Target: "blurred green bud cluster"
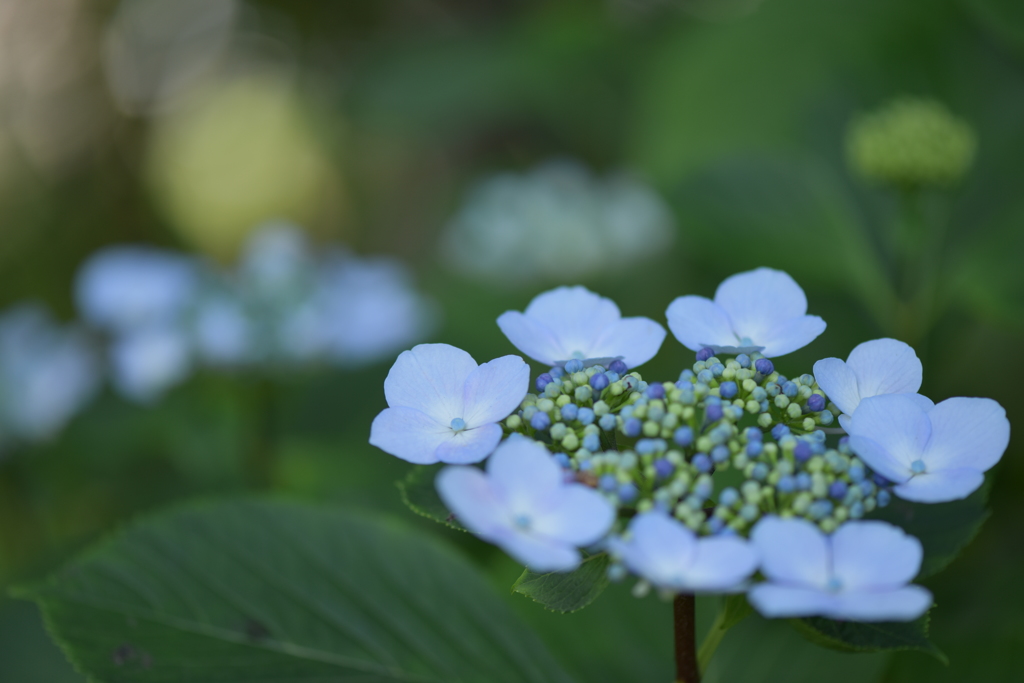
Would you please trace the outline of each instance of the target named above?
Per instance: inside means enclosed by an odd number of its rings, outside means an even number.
[[[971,165],[976,150],[976,136],[970,125],[955,116],[941,103],[930,99],[902,97],[855,119],[849,127],[846,140],[848,162],[855,172],[872,181],[907,187],[952,185],[963,177]]]

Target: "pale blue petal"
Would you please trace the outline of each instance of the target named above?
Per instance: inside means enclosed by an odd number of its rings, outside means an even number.
[[[854,348],[848,357],[847,364],[856,376],[860,399],[878,395],[902,393],[917,393],[921,386],[923,374],[922,365],[913,348],[903,342],[894,339],[884,338],[863,343]]]
[[[911,585],[892,590],[882,591],[860,591],[842,592],[835,596],[830,610],[822,615],[830,618],[866,622],[897,621],[911,621],[921,616],[931,607],[933,600],[931,593],[921,586]]]
[[[192,368],[189,345],[184,336],[175,329],[143,329],[116,339],[110,348],[111,371],[114,385],[120,393],[131,400],[143,403],[150,403],[158,399],[167,390],[185,380]]]
[[[439,461],[437,451],[440,446],[453,438],[454,434],[450,428],[437,422],[431,417],[420,411],[409,407],[400,406],[383,410],[374,420],[371,426],[370,443],[390,454],[412,463],[421,464],[431,464]]]
[[[813,616],[830,614],[834,609],[835,601],[834,596],[815,589],[778,585],[771,583],[761,583],[750,589],[747,594],[748,601],[762,616],[769,618],[784,618]]]
[[[560,360],[566,359],[572,353],[563,348],[555,332],[546,325],[518,311],[508,311],[499,316],[497,323],[502,332],[517,349],[529,357],[546,365],[553,366]]]
[[[650,360],[658,353],[666,335],[666,331],[661,325],[645,317],[622,318],[607,327],[588,350],[588,355],[603,358],[613,358],[620,357],[629,368],[635,368]]]
[[[469,353],[448,344],[421,344],[401,353],[392,367],[384,383],[385,395],[389,406],[415,408],[447,427],[453,418],[462,418],[464,389],[467,378],[478,366]]]
[[[893,491],[902,498],[917,502],[932,503],[945,502],[964,498],[979,488],[984,483],[984,475],[981,471],[971,468],[951,468],[915,475],[905,482],[895,487]]]
[[[740,340],[733,331],[732,324],[727,313],[719,306],[707,298],[689,295],[675,299],[669,306],[666,312],[669,327],[673,334],[683,345],[692,350],[697,351],[707,346],[721,345],[725,346],[734,345]]]
[[[839,423],[840,427],[848,433],[850,429],[850,425],[852,420],[851,416],[845,414],[841,414],[838,418]]]
[[[483,364],[471,372],[465,383],[464,392],[464,414],[460,416],[469,428],[500,421],[509,415],[519,406],[529,390],[530,368],[520,357],[511,355],[499,358]]]
[[[918,394],[890,394],[866,398],[862,400],[853,415],[850,427],[851,445],[869,466],[878,470],[895,468],[892,464],[875,463],[868,459],[874,457],[875,453],[861,454],[852,438],[865,437],[881,446],[894,462],[903,467],[909,475],[911,463],[919,459],[932,432],[925,401]]]
[[[826,323],[818,316],[805,315],[801,317],[780,321],[757,337],[750,336],[737,327],[737,334],[744,337],[750,337],[752,341],[765,347],[761,353],[767,357],[772,358],[788,354],[805,346],[818,337],[826,328]]]
[[[770,581],[819,588],[827,585],[830,577],[829,570],[830,562],[829,549],[826,537],[818,527],[805,519],[785,519],[769,516],[758,522],[751,532],[750,539],[761,560],[761,570]]]
[[[579,551],[571,545],[530,534],[513,531],[509,531],[492,540],[514,558],[534,572],[571,571],[578,567],[582,559]]]
[[[563,487],[563,471],[543,445],[519,434],[513,434],[496,449],[486,465],[488,474],[497,493],[513,514],[522,514],[531,517],[544,514],[557,507]]]
[[[780,337],[780,333],[776,331],[779,323],[799,318],[807,313],[807,301],[803,291],[795,281],[786,272],[765,268],[758,269],[734,275],[723,281],[716,290],[714,301],[729,315],[734,333],[741,338],[746,337],[761,345],[768,346],[767,339]],[[800,345],[806,345],[815,335]],[[780,355],[789,351],[782,351],[774,355]]]
[[[621,318],[620,311],[614,302],[580,286],[557,288],[536,296],[525,310],[525,315],[545,325],[553,331],[571,358],[574,351],[582,351],[586,357],[601,355],[589,352],[589,347],[607,327],[613,324]]]
[[[686,573],[687,584],[692,590],[702,592],[729,592],[739,589],[744,581],[750,577],[758,568],[759,556],[750,543],[737,537],[713,537],[698,539],[696,553]]]
[[[660,512],[649,512],[636,516],[629,525],[629,540],[614,539],[609,543],[612,549],[633,572],[660,588],[681,589],[685,586],[687,572],[696,555],[697,541],[695,534],[681,523]]]
[[[475,467],[454,466],[444,468],[435,478],[435,486],[441,499],[460,524],[473,533],[490,540],[498,537],[510,528],[510,518],[483,471]]]
[[[923,458],[928,470],[966,467],[986,471],[998,462],[1009,444],[1010,426],[1003,408],[993,399],[956,397],[940,402],[928,414],[932,428],[932,434]]]
[[[581,547],[588,546],[599,540],[607,533],[615,519],[615,509],[604,497],[595,490],[579,484],[572,484],[561,487],[557,495],[557,503],[545,513],[538,515],[534,518],[531,530],[539,535],[559,541]]]
[[[893,482],[904,482],[913,474],[908,464],[902,461],[897,461],[883,445],[868,437],[855,435],[850,437],[849,444],[853,452],[876,472]],[[852,419],[848,419],[842,424],[845,430],[850,433],[852,426]]]
[[[436,451],[437,461],[453,464],[467,464],[479,462],[492,453],[500,442],[503,434],[501,426],[495,423],[491,423],[457,432],[451,432],[451,437],[440,444]]]
[[[852,415],[860,401],[860,396],[857,383],[857,377],[847,363],[837,358],[826,358],[816,362],[813,367],[813,374],[819,386],[833,403],[846,415]]]
[[[871,520],[867,521],[851,521],[842,525],[830,537],[833,562],[833,574],[841,583],[843,591],[874,591],[900,587],[910,582],[919,572],[923,555],[921,543],[898,527],[881,521]]]

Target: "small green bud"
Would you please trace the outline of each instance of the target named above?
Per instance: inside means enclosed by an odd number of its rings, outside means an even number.
[[[551,425],[550,430],[550,434],[553,440],[561,440],[568,434],[568,427],[563,423],[558,422]]]
[[[802,424],[804,430],[809,432],[815,428],[816,422],[814,418],[810,417],[805,417]]]
[[[757,421],[759,426],[763,429],[768,429],[773,424],[773,420],[772,416],[768,413],[763,413],[759,415]]]
[[[565,394],[561,394],[555,399],[555,403],[559,408],[563,407],[571,402],[571,400],[569,396]]]
[[[588,385],[576,387],[574,394],[575,398],[578,403],[585,403],[590,401],[592,397],[592,388]]]
[[[781,409],[785,409],[789,406],[790,402],[789,398],[783,394],[779,393],[774,399],[774,403],[777,407]]]
[[[838,523],[834,518],[830,517],[826,517],[819,522],[819,526],[823,532],[827,533],[831,533],[835,531],[838,527]]]
[[[555,404],[551,399],[544,398],[539,400],[536,405],[537,409],[541,411],[546,413],[550,413],[554,410]]]
[[[579,440],[577,436],[574,432],[570,432],[561,439],[562,447],[569,451],[575,451],[579,446]]]
[[[661,427],[659,423],[652,421],[647,421],[643,423],[642,431],[645,436],[651,438],[659,436],[661,431]]]
[[[606,402],[602,400],[600,400],[593,404],[593,408],[594,414],[598,417],[604,416],[604,415],[609,413],[610,408]]]
[[[513,414],[506,419],[505,424],[508,429],[513,430],[517,430],[522,427],[523,422],[519,415]]]
[[[792,419],[796,419],[800,417],[802,413],[802,409],[800,405],[796,403],[790,403],[786,409],[787,415]],[[782,395],[780,395],[781,398],[786,398]]]

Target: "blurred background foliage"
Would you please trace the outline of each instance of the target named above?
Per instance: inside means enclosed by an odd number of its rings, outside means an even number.
[[[785,269],[797,278],[830,328],[815,344],[780,361],[788,374],[806,372],[817,357],[840,356],[865,339],[896,335],[915,346],[925,365],[925,395],[991,396],[1017,420],[1024,377],[1008,351],[1024,342],[1024,7],[1016,0],[386,0],[344,3],[300,0],[0,0],[0,307],[41,301],[65,321],[75,320],[74,273],[90,254],[109,244],[138,243],[191,251],[229,266],[256,224],[274,218],[301,224],[317,244],[343,243],[359,254],[388,254],[403,260],[443,314],[429,340],[460,345],[481,361],[513,351],[492,321],[552,285],[579,282],[615,299],[626,314],[662,319],[666,305],[680,293],[710,294],[723,276],[761,264]],[[356,370],[320,366],[267,376],[200,371],[149,406],[132,404],[105,387],[60,433],[40,442],[5,446],[0,459],[0,585],[40,575],[129,517],[178,500],[268,488],[279,493],[396,515],[465,548],[506,593],[519,569],[497,551],[405,512],[393,484],[407,466],[367,445],[369,423],[382,406],[388,359]],[[1024,590],[1021,586],[1024,456],[1016,440],[990,478],[993,515],[961,559],[926,583],[936,594],[932,636],[952,660],[948,668],[920,654],[846,655],[815,649],[782,624],[752,618],[728,636],[708,681],[1019,681],[1024,633]],[[508,597],[582,681],[669,680],[669,606],[616,587],[581,614],[554,615],[518,595]],[[849,169],[845,156],[849,126],[861,114],[908,95],[938,102],[973,129],[977,149],[963,181],[941,187],[894,188],[869,182]],[[486,178],[528,173],[552,159],[575,169],[570,200],[552,183],[535,184],[509,224],[509,203],[472,208],[487,249],[509,248],[531,277],[493,277],[453,258],[452,239],[468,239],[453,222]],[[81,681],[48,641],[34,607],[0,601],[0,678],[21,682]],[[643,376],[674,377],[693,357],[671,338]],[[250,476],[253,449],[273,450],[268,481]],[[603,203],[620,177],[639,185],[628,201]]]

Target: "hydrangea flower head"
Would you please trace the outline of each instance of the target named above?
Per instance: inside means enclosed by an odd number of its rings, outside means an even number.
[[[444,462],[458,464],[478,462],[494,451],[503,434],[499,421],[515,410],[528,392],[529,366],[518,356],[505,356],[478,366],[471,356],[463,350],[444,344],[421,344],[399,355],[385,381],[385,393],[389,406],[374,419],[371,430],[370,443],[395,456],[417,464]]]
[[[584,365],[608,365],[613,359],[620,359],[630,368],[638,366],[650,360],[660,348],[666,334],[664,328],[652,320],[642,317],[623,318],[615,303],[580,286],[557,288],[536,296],[523,312],[509,311],[502,314],[497,321],[502,331],[517,348],[529,357],[551,366],[563,365],[573,359],[584,361]]]
[[[918,573],[924,555],[920,542],[897,527],[881,521],[850,521],[828,536],[808,520],[765,517],[751,531],[751,541],[761,556],[761,570],[768,580],[753,587],[748,593],[748,599],[759,612],[768,618],[817,616],[854,621],[906,621],[916,619],[932,605],[932,596],[926,589],[909,583]]]
[[[917,393],[921,386],[923,374],[922,365],[912,347],[898,340],[884,338],[861,343],[853,349],[845,362],[836,358],[825,358],[814,363],[813,372],[821,388],[843,414],[838,417],[844,429],[848,429],[849,421],[861,400],[878,395],[904,393]]]
[[[121,395],[137,403],[152,404],[172,387],[184,381],[192,370],[191,350],[188,338],[175,328],[168,326],[149,326],[116,338],[111,344],[109,351],[112,380],[114,386]]]
[[[615,518],[615,509],[597,491],[577,483],[566,483],[562,468],[543,445],[519,435],[513,435],[500,446],[487,461],[486,472],[474,467],[448,467],[439,474],[436,484],[440,496],[462,525],[476,535],[497,545],[534,571],[570,571],[579,565],[582,558],[578,548],[593,544],[605,535]]]
[[[610,548],[630,570],[662,590],[681,592],[728,592],[742,589],[743,582],[753,574],[758,565],[758,555],[745,540],[735,536],[721,536],[700,538],[684,524],[661,512],[651,511],[639,515],[630,522],[628,539],[614,538],[610,540]]]
[[[860,458],[876,471],[896,484],[894,492],[902,498],[922,502],[941,502],[964,498],[982,485],[984,472],[997,463],[1008,445],[1010,427],[1003,408],[992,399],[956,397],[935,404],[918,394],[892,394],[872,397],[862,401],[850,421],[850,445]]]
[[[760,352],[767,357],[776,357],[790,353],[808,344],[824,331],[826,324],[820,317],[807,315],[807,299],[802,289],[787,273],[766,267],[734,275],[723,281],[716,290],[714,300],[690,295],[676,298],[666,311],[670,330],[683,345],[695,351],[710,347],[715,353],[744,354]]]

